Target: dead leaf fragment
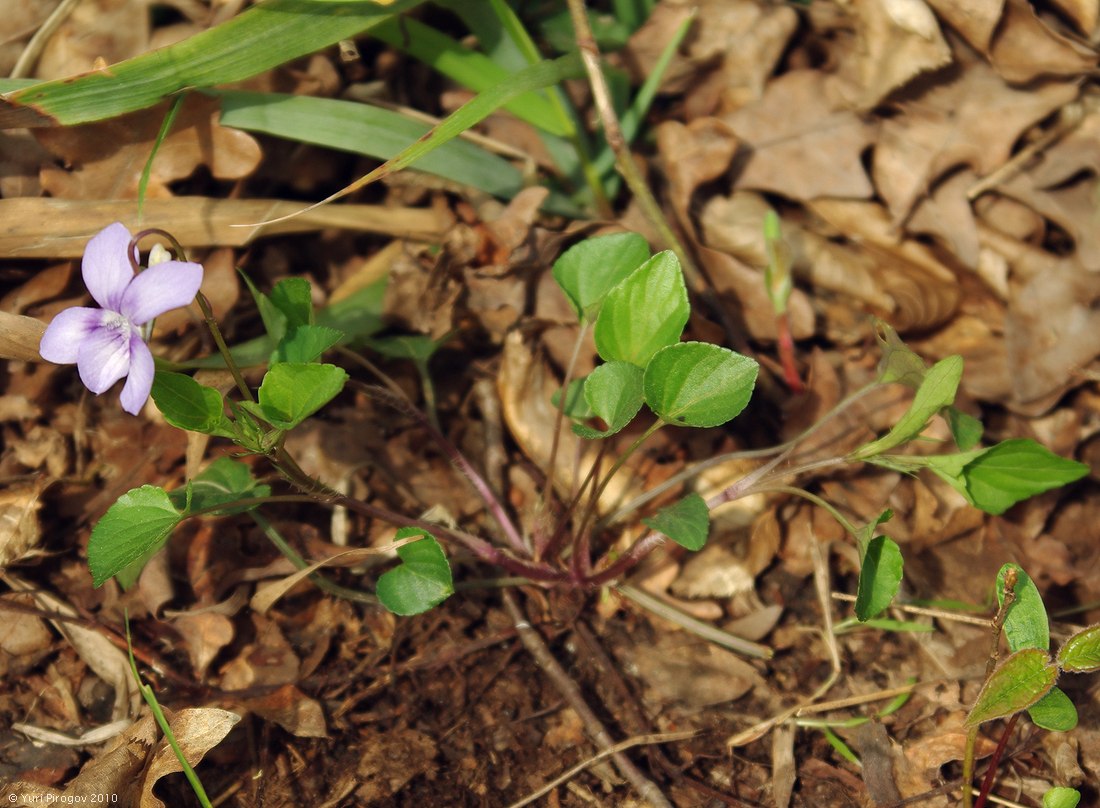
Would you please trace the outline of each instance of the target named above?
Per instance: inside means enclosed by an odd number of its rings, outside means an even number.
[[[40,496],[44,485],[40,482],[32,485],[16,485],[0,491],[0,569],[24,558],[38,543],[40,536],[40,527],[38,513],[41,507]]]
[[[1046,76],[1079,76],[1092,70],[1098,61],[1095,51],[1059,34],[1046,25],[1026,0],[1007,0],[1003,16],[988,53],[992,65],[1008,81],[1021,84]]]
[[[853,5],[859,20],[858,75],[858,106],[866,110],[876,105],[888,95],[922,73],[932,71],[950,63],[952,55],[933,14],[923,0],[859,0]]]
[[[47,166],[41,172],[42,187],[56,198],[91,199],[136,199],[140,179],[167,111],[165,104],[110,120],[71,127],[38,129],[36,135],[42,145],[72,168],[68,170]],[[242,131],[223,127],[218,122],[218,101],[192,92],[183,104],[170,132],[161,144],[152,167],[147,193],[150,198],[171,196],[169,182],[188,177],[201,165],[207,166],[215,177],[222,179],[238,179],[252,173],[261,158],[260,146],[252,136]]]
[[[735,181],[737,187],[774,192],[792,199],[809,200],[824,196],[861,199],[870,197],[874,192],[862,165],[862,152],[873,142],[874,128],[849,109],[836,78],[815,70],[797,70],[779,76],[768,84],[761,99],[721,118],[748,147],[748,156]]]
[[[217,708],[206,707],[182,709],[170,717],[169,723],[178,745],[188,763],[193,767],[197,765],[209,750],[218,745],[241,718],[238,714]],[[153,789],[159,780],[166,775],[182,771],[182,767],[174,749],[163,740],[150,761],[143,780],[140,808],[165,808],[165,803],[153,794]]]

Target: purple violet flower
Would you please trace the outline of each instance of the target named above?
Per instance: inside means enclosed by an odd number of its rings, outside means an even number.
[[[46,360],[61,364],[76,363],[81,380],[90,391],[99,395],[123,377],[128,377],[121,394],[121,405],[126,412],[137,415],[150,395],[154,374],[153,357],[141,334],[141,326],[169,310],[186,306],[195,298],[202,281],[203,269],[200,264],[170,260],[155,265],[136,274],[126,253],[133,236],[120,222],[108,226],[89,241],[82,260],[82,276],[91,296],[103,308],[75,307],[61,311],[49,324],[40,342],[40,354]]]

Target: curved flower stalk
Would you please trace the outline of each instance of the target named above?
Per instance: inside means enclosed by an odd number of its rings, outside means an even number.
[[[76,363],[81,380],[90,391],[100,395],[125,376],[126,381],[121,394],[121,405],[126,412],[137,415],[149,396],[154,378],[154,359],[142,335],[141,327],[166,311],[186,306],[195,298],[203,278],[203,267],[197,263],[167,260],[136,274],[137,253],[130,231],[120,223],[113,223],[89,240],[82,262],[83,279],[92,297],[103,308],[73,307],[60,312],[48,326],[41,340],[39,351],[43,359],[60,364]]]

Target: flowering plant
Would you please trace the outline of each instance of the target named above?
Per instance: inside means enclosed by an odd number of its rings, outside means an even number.
[[[61,364],[76,363],[81,380],[87,388],[99,396],[124,376],[127,380],[120,395],[123,410],[136,415],[149,397],[154,377],[154,360],[142,334],[142,327],[167,311],[188,305],[198,292],[203,276],[203,267],[197,263],[167,260],[136,273],[138,257],[133,237],[126,227],[116,221],[91,239],[82,259],[82,275],[88,291],[101,308],[73,307],[60,312],[45,330],[40,345],[40,354],[46,360]]]

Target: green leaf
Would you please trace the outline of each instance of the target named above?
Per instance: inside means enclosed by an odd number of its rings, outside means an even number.
[[[880,535],[870,540],[864,555],[859,579],[857,599],[855,606],[856,616],[862,623],[880,614],[890,604],[897,593],[902,579],[903,561],[898,545],[886,536]]]
[[[302,325],[293,329],[280,341],[271,357],[271,363],[283,362],[296,363],[311,363],[316,361],[328,350],[340,342],[345,336],[343,332],[323,326],[313,325]]]
[[[431,534],[420,528],[407,527],[398,530],[396,536],[398,540],[419,535],[423,538],[398,548],[397,553],[402,563],[397,567],[381,575],[377,584],[377,594],[383,605],[393,613],[405,616],[419,614],[437,605],[453,593],[452,575],[446,558],[439,544]]]
[[[1031,439],[1013,439],[997,444],[970,461],[961,471],[966,486],[964,494],[977,507],[988,513],[999,515],[1019,501],[1077,480],[1086,475],[1090,469],[1087,465],[1055,455],[1044,447]]]
[[[340,392],[349,376],[342,368],[329,364],[280,363],[271,367],[265,375],[258,392],[259,407],[265,420],[280,429],[291,429],[332,399]]]
[[[597,350],[604,361],[621,360],[644,368],[657,351],[678,341],[690,314],[687,292],[679,263],[672,251],[664,251],[652,257],[609,291],[596,320],[594,335]]]
[[[553,276],[566,295],[580,319],[589,322],[595,321],[605,298],[610,290],[630,275],[650,258],[649,245],[641,235],[631,232],[624,232],[583,240],[564,252],[553,265]]]
[[[1058,665],[1051,660],[1049,653],[1042,649],[1028,648],[1011,654],[991,675],[983,686],[965,722],[969,726],[1008,716],[1032,706],[1050,691],[1058,677]]]
[[[1077,789],[1066,787],[1057,786],[1051,788],[1043,794],[1042,803],[1042,808],[1077,808],[1081,798],[1081,794]]]
[[[230,505],[242,499],[270,496],[270,486],[256,482],[248,465],[228,457],[220,457],[205,470],[188,482],[186,486],[170,492],[169,497],[174,506],[185,516],[222,505]],[[217,515],[224,515],[251,510],[255,505],[239,507],[228,507],[211,512]]]
[[[878,527],[893,518],[894,514],[893,509],[886,509],[872,522],[870,522],[858,529],[855,536],[858,544],[861,560],[865,554],[870,541],[874,538]]]
[[[709,531],[709,511],[705,501],[699,494],[691,493],[675,503],[659,510],[652,516],[642,520],[645,525],[691,551],[698,551],[705,545]]]
[[[268,336],[272,342],[277,343],[282,340],[287,331],[287,317],[274,303],[269,296],[260,291],[243,271],[239,273],[245,281],[256,304]]]
[[[398,20],[394,19],[372,28],[371,35],[391,46],[413,56],[453,80],[476,92],[483,92],[507,80],[513,72],[496,63],[487,56],[471,49],[437,30],[408,17]],[[570,134],[546,97],[534,92],[527,92],[510,101],[504,108],[519,118],[553,135],[564,136]]]
[[[958,355],[948,357],[938,362],[926,373],[908,410],[887,434],[875,441],[868,443],[853,453],[852,458],[860,460],[884,453],[917,436],[925,429],[930,418],[940,410],[953,403],[963,368],[963,359]]]
[[[313,308],[310,285],[308,281],[302,278],[291,277],[280,280],[271,291],[270,302],[284,315],[287,329],[291,330],[300,326],[309,325],[313,322]]]
[[[127,492],[116,501],[93,528],[88,547],[88,563],[93,579],[94,586],[98,587],[138,558],[163,544],[182,518],[163,489],[152,485],[145,485]]]
[[[152,388],[152,396],[158,408],[169,423],[181,429],[226,437],[233,437],[233,428],[224,412],[224,402],[222,396],[217,390],[200,384],[188,375],[172,372],[156,371]]]
[[[1003,627],[1010,651],[1014,652],[1027,648],[1037,648],[1048,651],[1050,642],[1048,617],[1040,594],[1034,583],[1027,574],[1019,565],[1007,563],[998,572],[996,590],[999,605],[1003,604],[1005,575],[1010,567],[1016,570],[1017,580],[1014,590],[1015,598],[1008,610]]]
[[[595,415],[584,396],[584,387],[588,377],[584,377],[577,379],[572,379],[569,384],[564,411],[566,417],[577,420],[582,420],[594,417]],[[551,403],[556,408],[560,407],[561,389],[554,391],[551,396]]]
[[[1058,662],[1064,671],[1075,673],[1085,673],[1100,670],[1100,625],[1093,625],[1071,636],[1063,645],[1057,655]]]
[[[442,340],[435,340],[425,335],[399,335],[383,338],[367,340],[366,344],[377,352],[389,358],[410,360],[420,365],[426,363],[442,344]]]
[[[382,22],[419,5],[422,0],[400,0],[384,5],[372,2],[318,2],[314,0],[272,0],[250,8],[223,23],[170,46],[154,50],[104,69],[37,84],[0,100],[0,128],[53,125],[71,125],[106,119],[153,105],[179,91],[234,82],[248,78],[360,34]]]
[[[758,362],[740,354],[710,343],[686,342],[671,345],[657,352],[646,367],[644,378],[645,401],[657,415],[670,424],[695,427],[712,427],[728,422],[743,410],[751,398],[758,372]]]
[[[613,361],[599,366],[587,378],[584,388],[584,397],[591,411],[608,425],[606,430],[598,431],[581,424],[573,424],[573,431],[583,438],[592,439],[604,438],[620,431],[636,416],[643,403],[643,372],[641,368],[626,362]]]
[[[980,420],[959,410],[953,406],[944,409],[944,414],[956,445],[960,451],[967,451],[973,449],[979,442],[983,433],[983,426]]]
[[[1077,710],[1066,693],[1056,686],[1037,702],[1028,709],[1029,717],[1036,726],[1052,731],[1066,732],[1075,728],[1079,720]]]
[[[875,319],[876,337],[882,349],[882,358],[878,367],[879,381],[883,383],[901,383],[919,390],[928,368],[923,359],[906,346],[893,328],[883,321]]]

